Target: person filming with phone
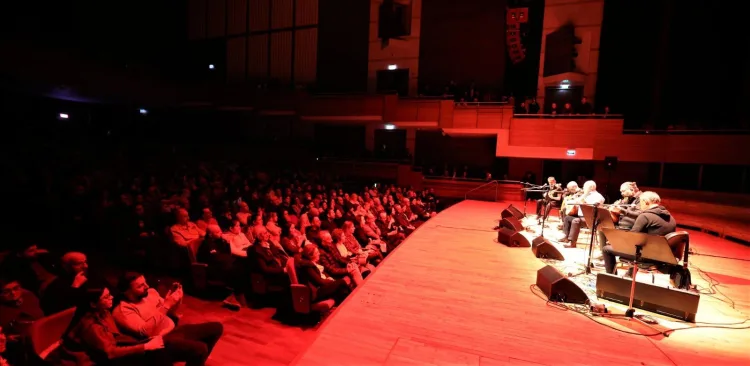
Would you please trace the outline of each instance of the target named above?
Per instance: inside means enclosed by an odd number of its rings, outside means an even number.
[[[223,327],[221,323],[215,322],[175,326],[176,311],[183,299],[183,293],[182,286],[176,283],[163,299],[155,289],[149,287],[143,275],[136,272],[127,272],[119,279],[118,288],[124,297],[112,314],[118,326],[127,333],[135,337],[143,339],[153,337],[162,336],[166,347],[174,362],[185,361],[187,366],[204,365],[214,346],[223,333]]]

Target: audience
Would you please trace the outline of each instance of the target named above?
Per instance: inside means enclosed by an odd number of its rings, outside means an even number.
[[[334,300],[337,305],[357,286],[423,221],[435,214],[438,202],[433,192],[412,190],[393,186],[367,187],[358,192],[346,191],[320,175],[283,172],[274,176],[230,164],[202,164],[178,167],[174,174],[140,174],[106,179],[78,176],[72,185],[71,223],[65,233],[66,244],[57,245],[61,257],[42,249],[30,240],[16,244],[0,264],[2,295],[0,299],[0,326],[19,346],[35,320],[75,307],[76,313],[51,361],[55,364],[129,364],[166,365],[181,361],[191,365],[202,365],[224,331],[220,323],[183,324],[177,311],[183,299],[183,287],[177,283],[163,297],[147,283],[140,270],[153,274],[190,274],[193,262],[203,263],[211,283],[223,283],[233,294],[223,303],[234,308],[247,307],[246,295],[261,296],[253,292],[251,274],[261,275],[266,285],[280,287],[285,295],[273,304],[279,311],[291,309],[289,267],[295,265],[299,283],[311,288],[313,301]],[[112,249],[94,239],[100,228],[102,241],[111,240]],[[89,263],[92,259],[103,272],[89,273]],[[111,293],[104,283],[117,283],[117,293]],[[97,256],[111,251],[115,257],[109,258]],[[142,263],[132,262],[139,257],[150,259]],[[3,359],[13,360],[9,356],[0,349]],[[178,275],[189,281],[194,277]]]

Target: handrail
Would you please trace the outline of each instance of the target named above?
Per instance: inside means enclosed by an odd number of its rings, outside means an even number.
[[[624,115],[620,114],[538,114],[518,113],[514,113],[513,116],[515,118],[572,118],[578,119],[591,118],[624,118]]]
[[[499,182],[499,180],[494,180],[483,184],[477,187],[466,192],[464,199],[468,199],[468,195],[474,191],[489,185],[491,184],[495,184],[495,197],[494,201],[497,201],[497,197]]]

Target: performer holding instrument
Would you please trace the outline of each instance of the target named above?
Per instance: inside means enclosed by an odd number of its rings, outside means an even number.
[[[567,184],[567,188],[563,194],[563,198],[560,209],[561,221],[566,215],[577,216],[577,206],[573,205],[570,205],[570,203],[580,198],[583,192],[575,181],[572,181]]]
[[[564,237],[557,241],[571,248],[575,248],[580,230],[581,224],[586,222],[579,207],[575,211],[575,215],[569,215],[564,218],[563,225],[563,231]],[[584,183],[583,194],[579,197],[568,202],[573,208],[573,204],[579,204],[596,205],[604,203],[604,198],[596,189],[596,184],[594,181],[590,180]]]
[[[560,206],[562,199],[563,190],[560,184],[557,183],[555,177],[548,177],[547,182],[547,191],[544,193],[543,198],[536,201],[536,214],[539,225],[544,217],[545,220],[546,218],[553,207]],[[544,209],[544,216],[542,216],[542,209]]]

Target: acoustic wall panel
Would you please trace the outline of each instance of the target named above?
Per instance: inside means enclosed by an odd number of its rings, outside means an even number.
[[[227,81],[233,83],[244,82],[246,73],[246,63],[245,59],[246,53],[247,41],[247,37],[236,37],[234,38],[228,38],[226,47],[227,53],[226,59],[227,65]]]
[[[294,0],[272,0],[271,11],[272,14],[271,19],[271,28],[274,29],[290,28],[292,25],[294,14]]]
[[[206,0],[189,0],[187,6],[188,20],[187,18],[188,36],[190,40],[198,40],[206,38]]]
[[[247,38],[247,72],[248,78],[255,79],[264,79],[268,77],[268,34],[261,34],[259,35],[254,35]]]
[[[223,0],[208,0],[208,38],[216,38],[225,36],[226,32],[226,2]]]
[[[295,26],[301,26],[314,25],[318,23],[318,0],[296,0],[295,15]]]
[[[227,19],[228,23],[227,27],[228,35],[233,35],[244,34],[247,30],[247,19],[248,13],[247,6],[248,0],[227,0]]]
[[[317,28],[309,28],[305,29],[297,30],[295,35],[294,66],[294,81],[298,84],[305,84],[314,82],[316,78],[317,64]]]
[[[290,31],[271,33],[270,62],[270,77],[283,81],[291,81],[291,68],[292,46],[292,32]]]
[[[252,32],[263,31],[268,30],[269,26],[269,20],[270,0],[249,0],[249,4],[248,8],[249,14],[249,30]]]

